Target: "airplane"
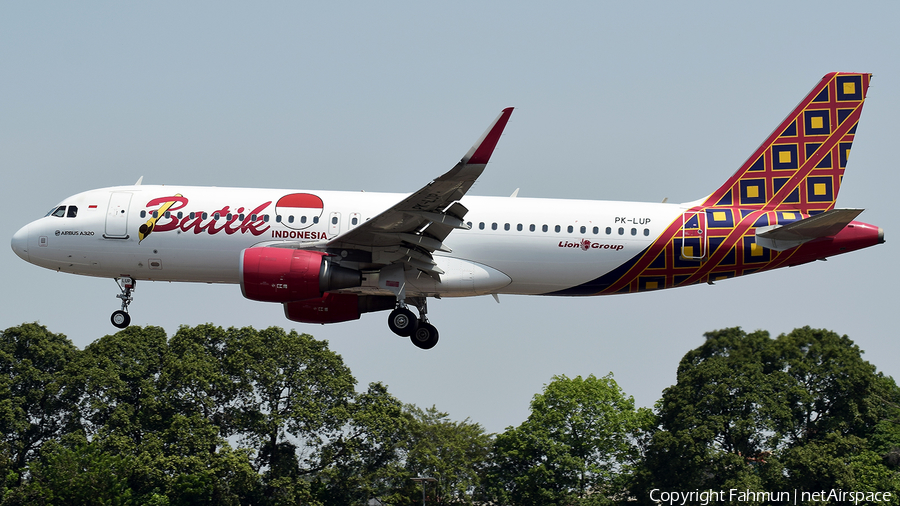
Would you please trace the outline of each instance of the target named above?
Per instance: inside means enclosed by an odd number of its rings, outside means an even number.
[[[707,197],[683,204],[525,198],[466,195],[487,165],[513,110],[506,107],[454,168],[410,194],[142,185],[142,177],[136,184],[88,191],[66,198],[42,218],[25,225],[11,239],[12,250],[27,262],[61,272],[116,279],[122,307],[110,316],[113,326],[124,329],[130,322],[129,308],[137,280],[239,284],[244,298],[282,304],[287,320],[306,323],[334,323],[358,319],[366,312],[389,311],[388,326],[396,335],[409,338],[418,348],[431,349],[440,335],[427,316],[427,299],[508,294],[574,296],[638,293],[716,281],[814,261],[885,242],[883,229],[854,220],[863,210],[834,208],[872,74],[835,72],[826,75],[726,182]]]

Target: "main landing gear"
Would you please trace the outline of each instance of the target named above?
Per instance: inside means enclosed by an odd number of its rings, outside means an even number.
[[[131,319],[128,313],[128,305],[132,302],[133,298],[131,294],[135,287],[135,281],[129,277],[115,278],[121,293],[115,297],[122,300],[121,310],[114,311],[110,317],[112,325],[120,329],[123,329],[129,326]]]
[[[436,328],[427,321],[427,303],[425,297],[415,297],[408,300],[415,305],[419,312],[418,319],[403,301],[399,302],[396,308],[390,314],[388,318],[388,327],[396,334],[402,337],[409,337],[414,345],[422,349],[431,349],[438,343],[439,334]]]

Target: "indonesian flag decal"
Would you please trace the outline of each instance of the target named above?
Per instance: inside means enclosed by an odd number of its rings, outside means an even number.
[[[299,230],[307,228],[315,224],[322,215],[324,205],[322,199],[316,195],[305,193],[297,193],[283,196],[277,201],[275,211],[282,225],[292,229]]]

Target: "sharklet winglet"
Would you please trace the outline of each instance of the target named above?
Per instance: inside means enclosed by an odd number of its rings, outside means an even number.
[[[514,107],[507,107],[501,111],[499,115],[461,160],[462,164],[473,165],[487,164],[512,113]]]

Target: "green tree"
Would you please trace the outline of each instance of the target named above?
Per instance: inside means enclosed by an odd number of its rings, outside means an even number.
[[[410,432],[404,451],[407,474],[405,488],[409,489],[412,477],[421,476],[432,477],[438,480],[432,485],[428,485],[428,495],[435,495],[442,502],[450,504],[472,504],[474,500],[473,492],[479,487],[480,478],[490,455],[492,440],[480,424],[470,422],[468,418],[460,422],[452,421],[447,413],[441,412],[433,406],[424,410],[410,404],[406,410],[411,416]],[[411,492],[419,492],[419,486],[415,486]]]
[[[314,483],[314,496],[325,505],[365,504],[370,498],[376,498],[397,505],[400,497],[396,493],[396,483],[404,484],[407,474],[404,469],[401,452],[409,437],[411,422],[410,417],[404,412],[402,403],[387,392],[387,388],[382,383],[372,383],[365,392],[356,395],[353,403],[349,406],[350,416],[341,435],[323,449],[323,461],[331,463],[315,474]]]
[[[627,493],[627,481],[638,458],[637,442],[642,430],[653,425],[654,415],[646,408],[635,409],[633,398],[627,397],[610,375],[599,379],[591,375],[586,378],[555,376],[541,394],[537,394],[531,404],[531,413],[524,423],[497,436],[494,448],[494,464],[489,473],[489,494],[501,504],[533,505],[570,504],[606,504]]]
[[[246,364],[241,361],[243,357],[239,350],[246,335],[254,335],[256,331],[250,328],[231,328],[227,329],[209,324],[194,327],[182,326],[169,341],[167,358],[161,379],[170,403],[177,412],[191,415],[196,414],[218,426],[220,436],[229,437],[239,433],[240,395],[253,393]]]
[[[7,463],[0,467],[5,473],[6,481],[14,487],[21,485],[25,470],[30,462],[36,459],[43,444],[61,437],[67,433],[78,429],[78,420],[74,406],[77,398],[71,387],[70,376],[67,370],[79,351],[64,335],[51,333],[43,326],[33,323],[9,328],[0,333],[0,439],[0,456],[5,457]]]
[[[774,346],[783,371],[790,378],[785,395],[786,404],[790,412],[788,423],[778,427],[783,439],[780,445],[774,445],[773,451],[779,451],[786,470],[788,486],[800,489],[841,488],[845,490],[887,490],[900,491],[900,474],[888,464],[890,449],[900,447],[900,410],[897,403],[900,393],[894,381],[877,372],[873,365],[862,358],[862,351],[847,337],[825,330],[803,327],[776,338]]]
[[[131,450],[142,445],[147,434],[162,430],[172,411],[165,401],[159,380],[168,353],[167,336],[162,328],[133,326],[111,335],[104,336],[87,346],[79,358],[78,374],[81,380],[83,392],[81,412],[88,434],[97,435],[110,450]]]
[[[704,333],[706,340],[702,346],[687,353],[678,366],[676,385],[666,389],[656,407],[662,430],[655,434],[646,455],[646,462],[654,476],[653,483],[657,486],[676,490],[742,487],[762,491],[762,485],[754,469],[746,464],[753,459],[765,459],[772,464],[769,452],[779,439],[775,428],[790,418],[783,397],[789,383],[776,358],[768,332],[760,331],[748,334],[737,328]]]
[[[764,330],[748,334],[737,327],[706,333],[706,343],[685,355],[679,366],[676,385],[666,389],[656,407],[660,424],[647,448],[640,481],[644,491],[637,496],[646,502],[649,488],[684,490],[740,488],[758,491],[791,489],[897,490],[898,475],[890,460],[891,451],[900,446],[898,398],[900,394],[894,381],[876,372],[849,338],[828,331],[803,327],[772,340]]]
[[[92,444],[81,438],[75,438],[71,447],[54,441],[47,442],[42,450],[42,458],[30,466],[31,479],[22,493],[21,501],[29,503],[99,505],[108,506],[122,506],[134,504],[131,490],[128,484],[129,468],[132,464],[130,457],[126,455],[114,455],[105,452],[96,444]]]
[[[329,443],[339,439],[350,418],[355,380],[339,355],[329,350],[326,341],[319,341],[308,335],[273,327],[260,331],[246,329],[230,334],[233,367],[246,371],[244,384],[238,393],[237,424],[241,441],[256,450],[256,469],[262,474],[265,485],[264,497],[271,501],[293,502],[311,499],[310,476],[331,465]]]
[[[830,331],[804,327],[778,337],[773,344],[780,368],[790,378],[785,394],[791,416],[782,419],[786,424],[779,428],[788,446],[795,446],[813,440],[825,438],[832,433],[865,437],[879,420],[888,415],[889,405],[883,402],[884,397],[890,395],[890,386],[882,382],[874,366],[862,358],[860,349],[846,336],[842,336]]]
[[[258,487],[258,476],[249,463],[249,450],[233,450],[220,433],[219,427],[194,403],[187,401],[180,383],[171,380],[178,375],[169,370],[175,368],[202,370],[204,363],[196,360],[178,360],[171,351],[164,330],[154,327],[130,327],[113,335],[103,337],[86,348],[79,361],[83,388],[82,413],[92,441],[109,454],[129,457],[128,483],[136,502],[143,503],[164,500],[170,504],[237,504],[253,495]]]

